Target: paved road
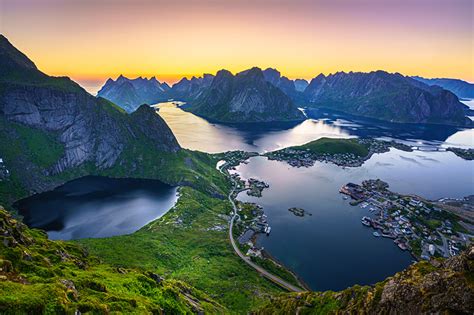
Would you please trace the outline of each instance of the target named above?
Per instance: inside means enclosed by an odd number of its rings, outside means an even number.
[[[234,213],[230,221],[229,230],[229,237],[233,248],[237,255],[246,263],[253,268],[258,272],[271,281],[277,284],[287,290],[295,292],[300,292],[305,291],[300,288],[289,283],[279,277],[274,275],[258,265],[252,262],[251,259],[243,254],[238,247],[233,237],[233,227],[234,221],[238,215],[237,211],[237,207],[232,197],[232,195],[234,192],[236,184],[233,179],[231,179],[234,187],[228,196],[228,198],[231,203],[233,207],[233,211]]]

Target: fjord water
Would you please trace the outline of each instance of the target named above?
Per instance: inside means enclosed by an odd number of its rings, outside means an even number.
[[[228,124],[213,123],[181,109],[173,102],[155,104],[159,111],[160,116],[165,120],[172,130],[181,146],[189,149],[212,153],[222,152],[232,150],[241,150],[257,152],[264,152],[271,151],[294,145],[300,145],[323,137],[338,138],[361,137],[372,137],[389,140],[394,139],[412,146],[435,147],[439,146],[448,147],[474,147],[474,129],[463,130],[455,127],[448,126],[426,125],[382,123],[378,121],[345,115],[324,110],[307,110],[308,119],[302,122],[278,123]]]
[[[244,178],[258,178],[268,183],[271,187],[264,191],[261,198],[251,197],[242,192],[239,196],[240,200],[258,203],[263,206],[272,230],[270,236],[260,236],[257,243],[262,246],[278,260],[301,276],[313,290],[339,290],[354,284],[370,284],[381,280],[403,269],[411,263],[413,259],[409,253],[401,251],[390,239],[377,238],[372,235],[373,230],[365,227],[361,224],[361,216],[370,215],[369,208],[352,207],[339,193],[339,188],[349,182],[359,183],[366,179],[379,178],[389,183],[393,191],[408,194],[414,193],[429,198],[438,198],[446,196],[457,197],[474,194],[473,180],[474,176],[473,162],[465,161],[448,152],[422,152],[410,153],[393,149],[387,153],[375,155],[360,168],[342,168],[332,164],[318,162],[311,168],[294,168],[283,162],[270,161],[263,157],[251,158],[248,164],[241,164],[236,171]],[[300,207],[311,213],[312,216],[297,217],[287,210],[292,207]]]
[[[40,228],[46,230],[50,238],[66,240],[72,239],[104,237],[127,234],[134,232],[150,222],[162,216],[173,206],[177,199],[177,188],[155,180],[127,179],[115,179],[103,177],[87,176],[69,182],[51,191],[35,195],[17,202],[14,206],[24,218],[24,222],[31,227]]]
[[[244,192],[239,195],[239,199],[258,203],[263,206],[272,229],[271,236],[261,236],[258,241],[270,254],[297,273],[314,290],[339,290],[355,284],[369,284],[377,282],[403,269],[413,261],[411,254],[402,251],[389,239],[373,237],[372,231],[361,224],[361,217],[369,214],[368,208],[352,207],[338,192],[340,187],[348,182],[360,183],[364,179],[379,178],[389,183],[391,190],[406,194],[417,194],[430,199],[445,197],[463,197],[474,193],[474,162],[461,159],[451,152],[432,152],[428,150],[453,146],[467,148],[474,147],[474,136],[473,129],[460,130],[455,127],[389,124],[322,111],[307,112],[309,119],[299,124],[224,125],[212,123],[183,111],[171,103],[159,104],[160,114],[170,126],[182,146],[187,148],[210,152],[220,152],[230,150],[242,150],[263,152],[293,145],[298,145],[323,137],[345,138],[370,136],[382,139],[393,139],[421,148],[413,152],[405,152],[393,149],[386,153],[375,155],[360,168],[345,168],[318,162],[311,168],[294,168],[283,162],[270,161],[263,157],[252,157],[247,164],[242,164],[236,170],[244,178],[258,178],[270,184],[261,198],[248,197]],[[287,210],[292,207],[300,207],[310,212],[313,216],[297,217]]]

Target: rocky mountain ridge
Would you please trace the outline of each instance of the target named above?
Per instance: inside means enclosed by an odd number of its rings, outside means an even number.
[[[361,116],[394,122],[405,123],[415,123],[440,124],[462,126],[471,126],[472,122],[466,115],[467,106],[459,102],[458,98],[453,93],[436,86],[430,86],[400,74],[392,74],[381,70],[368,73],[354,72],[340,72],[326,76],[321,74],[314,78],[305,90],[304,95],[309,107],[318,108],[325,108]]]
[[[195,100],[191,101],[189,107],[186,109],[196,114],[216,121],[225,122],[260,122],[283,121],[291,121],[304,120],[305,116],[293,103],[291,99],[277,87],[267,81],[262,70],[255,67],[254,68],[241,72],[235,75],[226,70],[222,70],[217,73],[212,82]]]

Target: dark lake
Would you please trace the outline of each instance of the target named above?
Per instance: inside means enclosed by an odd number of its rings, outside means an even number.
[[[177,188],[155,180],[129,179],[114,179],[105,177],[87,176],[69,182],[51,191],[35,195],[17,202],[14,206],[24,218],[24,222],[29,226],[46,230],[50,238],[66,240],[72,239],[105,237],[133,233],[151,221],[160,217],[173,207],[177,199]]]

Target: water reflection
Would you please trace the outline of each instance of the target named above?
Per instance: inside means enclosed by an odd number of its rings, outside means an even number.
[[[357,137],[374,137],[389,140],[396,140],[410,145],[474,147],[474,129],[462,129],[450,126],[382,123],[384,122],[331,112],[316,110],[306,110],[309,119],[301,123],[265,123],[243,124],[225,124],[213,123],[182,110],[172,103],[161,103],[156,105],[160,110],[160,114],[170,126],[182,146],[186,148],[213,153],[231,150],[241,150],[263,152],[274,150],[289,146],[301,144],[324,137],[340,138]]]
[[[373,284],[403,269],[411,263],[413,258],[394,245],[392,240],[372,237],[372,230],[364,227],[360,222],[361,216],[370,215],[369,210],[351,206],[338,192],[341,186],[349,182],[359,183],[366,179],[379,178],[389,183],[391,190],[406,194],[417,194],[430,199],[445,197],[459,197],[474,194],[474,162],[462,160],[450,152],[407,152],[391,149],[390,152],[375,155],[362,166],[357,168],[344,168],[329,164],[317,162],[312,168],[294,168],[283,162],[270,161],[262,157],[251,158],[248,164],[241,164],[236,170],[244,178],[252,177],[262,179],[270,185],[261,198],[255,198],[242,193],[238,196],[240,200],[255,202],[262,205],[272,228],[270,236],[261,236],[258,240],[258,244],[266,249],[279,260],[296,272],[315,290],[339,290],[354,284]],[[287,210],[292,207],[300,207],[310,212],[313,216],[297,217]]]
[[[51,191],[43,193],[18,201],[14,206],[24,218],[24,222],[29,226],[46,230],[51,239],[61,239],[66,240],[71,239],[104,237],[127,234],[134,232],[153,220],[157,219],[167,212],[177,200],[176,188],[154,180],[122,179],[114,179],[102,177],[88,176],[67,183]]]

